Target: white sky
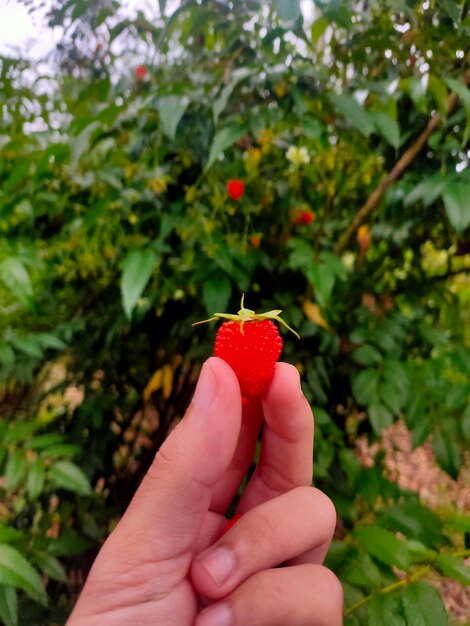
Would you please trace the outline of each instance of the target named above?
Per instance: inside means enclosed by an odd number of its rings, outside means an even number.
[[[29,15],[27,8],[17,0],[0,0],[0,53],[11,54],[15,49],[19,50],[28,57],[34,59],[42,58],[54,49],[55,45],[60,39],[60,29],[56,27],[55,32],[49,28],[42,28],[46,8],[39,8]],[[126,15],[133,16],[140,9],[150,18],[155,15],[158,4],[155,0],[122,0],[121,5]],[[171,12],[179,4],[179,0],[169,0],[166,13]],[[36,4],[40,3],[35,0]]]
[[[17,0],[0,0],[0,54],[14,54],[15,50],[20,50],[23,56],[33,59],[38,59],[42,58],[54,49],[55,45],[60,39],[60,29],[41,28],[46,8],[38,9],[32,14],[28,14],[28,9]],[[132,16],[139,9],[143,10],[149,18],[156,13],[157,0],[122,0],[121,4],[125,12]],[[301,5],[305,17],[309,22],[312,17],[314,4],[313,0],[301,0]],[[181,0],[168,0],[166,14],[171,14]]]
[[[26,7],[15,0],[0,0],[0,53],[12,53],[15,49],[19,49],[29,57],[38,59],[54,48],[55,43],[53,29],[41,29],[39,37],[39,31],[44,13],[44,9],[36,11],[34,15],[29,15]]]

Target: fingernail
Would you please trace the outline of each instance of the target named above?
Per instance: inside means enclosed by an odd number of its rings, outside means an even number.
[[[197,626],[232,626],[234,622],[232,610],[226,603],[219,603],[213,605],[198,615],[197,622]]]
[[[200,562],[207,571],[216,584],[220,586],[225,582],[235,569],[235,557],[232,551],[225,547],[217,547],[201,559]]]
[[[209,408],[215,396],[216,390],[216,379],[210,364],[207,362],[203,365],[193,398],[193,402],[202,408],[205,409]]]

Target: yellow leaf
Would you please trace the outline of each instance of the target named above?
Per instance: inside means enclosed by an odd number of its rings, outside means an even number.
[[[162,369],[162,386],[163,396],[165,400],[169,398],[171,394],[173,383],[173,371],[170,365],[165,365]]]
[[[303,306],[303,310],[307,318],[315,324],[325,329],[329,329],[330,327],[327,321],[323,317],[321,313],[320,309],[318,305],[309,301],[305,301]]]
[[[159,390],[162,387],[163,371],[164,370],[160,369],[154,373],[144,389],[143,396],[145,402],[148,402],[152,393]]]

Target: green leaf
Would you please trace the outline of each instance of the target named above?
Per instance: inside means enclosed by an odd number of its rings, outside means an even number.
[[[454,0],[441,0],[440,5],[440,9],[443,9],[452,20],[457,24],[461,21],[461,8],[459,5],[459,3]]]
[[[470,586],[470,567],[466,565],[462,558],[458,558],[450,554],[444,554],[446,553],[438,555],[434,563],[437,568],[446,576],[456,580],[465,586]]]
[[[409,626],[406,621],[403,612],[402,604],[400,598],[390,594],[376,594],[373,597],[368,607],[368,622],[370,626]]]
[[[40,458],[35,458],[31,464],[28,470],[27,479],[27,489],[29,496],[31,500],[35,500],[41,493],[43,489],[45,477],[45,471],[44,466]]]
[[[470,515],[454,513],[447,513],[446,516],[446,526],[459,532],[470,533]]]
[[[38,573],[18,550],[8,545],[0,544],[0,583],[21,589],[27,593],[30,597],[44,605],[47,605],[47,597],[43,583]]]
[[[403,397],[401,404],[402,405],[407,401],[410,385],[409,375],[405,364],[401,361],[389,358],[384,361],[384,369],[383,373],[385,381],[393,385]]]
[[[7,489],[14,490],[20,483],[23,479],[26,469],[26,458],[24,450],[20,449],[15,449],[10,455],[7,462],[5,472],[5,485]]]
[[[158,101],[157,107],[160,117],[162,129],[164,133],[170,140],[174,139],[178,125],[187,109],[191,100],[186,96],[170,95],[160,97]]]
[[[440,114],[444,117],[447,115],[448,107],[448,94],[445,82],[433,75],[429,75],[428,90],[431,95],[436,103],[438,109]]]
[[[401,409],[406,401],[406,397],[395,381],[386,380],[386,381],[380,383],[378,390],[379,396],[382,401],[396,416],[400,416],[401,412]]]
[[[71,443],[58,443],[49,446],[41,450],[40,454],[43,459],[51,459],[63,456],[74,456],[79,453],[81,449],[78,445]]]
[[[311,116],[303,115],[300,124],[300,129],[305,136],[310,139],[314,140],[318,139],[322,136],[323,132],[323,128],[320,122],[315,118]]]
[[[311,30],[311,38],[314,45],[317,45],[320,39],[325,32],[329,24],[329,20],[325,17],[321,16],[312,23]]]
[[[393,534],[384,529],[377,526],[368,526],[355,529],[353,533],[358,542],[373,556],[382,562],[388,565],[393,565],[405,570],[410,566],[410,558],[406,543],[401,541]]]
[[[203,289],[203,298],[207,311],[211,316],[217,312],[222,312],[226,311],[232,290],[231,282],[224,274],[215,274],[210,279],[205,282]]]
[[[254,73],[254,70],[245,67],[241,67],[232,71],[231,78],[228,84],[221,90],[220,94],[216,99],[212,107],[214,118],[214,122],[217,123],[219,117],[226,107],[230,97],[237,85],[243,80]]]
[[[446,184],[443,194],[444,203],[449,221],[458,233],[462,233],[470,224],[470,205],[469,201],[470,193],[470,183],[465,181],[456,181],[452,180]]]
[[[316,0],[315,5],[317,5],[330,22],[334,22],[344,28],[350,30],[352,23],[352,12],[349,3],[342,2],[341,0]]]
[[[423,113],[427,112],[426,92],[427,90],[427,78],[424,74],[421,78],[409,77],[402,80],[399,87],[408,95],[415,105],[418,110]]]
[[[406,536],[422,542],[426,545],[433,547],[437,547],[444,541],[443,536],[443,523],[437,514],[422,505],[416,501],[407,501],[399,504],[391,505],[384,508],[380,511],[380,521],[387,529],[400,532]]]
[[[48,349],[62,350],[67,347],[65,343],[58,337],[52,334],[48,333],[41,333],[36,335],[36,337],[40,344],[43,348]]]
[[[127,318],[131,320],[132,312],[136,303],[142,294],[151,276],[157,261],[157,257],[153,251],[148,249],[144,250],[135,249],[129,252],[125,260],[121,282],[121,293],[123,305]]]
[[[0,364],[6,367],[10,367],[14,364],[15,360],[15,354],[12,348],[7,344],[5,343],[0,345]]]
[[[33,335],[15,335],[11,340],[12,345],[18,350],[31,357],[36,358],[42,358],[43,352],[40,344],[37,338]]]
[[[397,121],[385,113],[377,112],[370,113],[375,122],[375,126],[379,134],[387,140],[389,144],[397,150],[400,146],[401,141],[400,134],[400,129]]]
[[[451,78],[446,78],[445,81],[451,90],[456,93],[460,100],[462,104],[466,109],[470,109],[470,89],[462,82],[458,80]]]
[[[371,368],[366,368],[359,373],[354,379],[352,385],[353,394],[358,403],[363,405],[367,405],[377,397],[377,391],[378,375],[376,370]]]
[[[89,541],[79,536],[73,530],[66,529],[58,538],[51,541],[47,548],[47,552],[55,557],[62,556],[70,557],[85,551],[90,548],[93,544]]]
[[[49,470],[49,475],[51,479],[57,486],[82,495],[90,495],[92,492],[91,486],[87,477],[79,467],[71,462],[67,461],[58,461],[51,466]]]
[[[367,552],[358,549],[355,556],[347,559],[344,567],[345,571],[340,574],[349,582],[365,589],[371,588],[380,588],[382,581],[382,576],[378,566]]]
[[[464,410],[461,417],[462,421],[462,432],[464,436],[467,440],[470,440],[470,404],[468,404]]]
[[[458,444],[449,431],[440,428],[434,433],[433,444],[433,449],[435,453],[437,462],[449,475],[455,479],[457,478],[460,469],[461,461],[461,456]]]
[[[301,15],[300,3],[299,0],[275,0],[276,11],[277,11],[280,21],[286,23],[291,23],[296,21]]]
[[[313,262],[313,252],[311,244],[303,239],[296,237],[289,240],[287,246],[290,250],[289,261],[288,259],[289,268],[294,270],[299,269],[305,270],[312,266]]]
[[[374,132],[375,126],[373,116],[362,107],[352,95],[346,94],[340,95],[330,95],[329,97],[334,106],[338,109],[351,124],[367,137]]]
[[[229,148],[246,133],[246,126],[234,125],[230,125],[220,130],[215,136],[211,146],[207,163],[205,167],[206,172],[212,166],[215,161],[220,155],[222,153]]]
[[[407,626],[448,626],[448,618],[443,603],[439,594],[433,587],[421,582],[418,582],[406,587],[403,594],[403,603]]]
[[[306,275],[310,283],[314,289],[315,298],[321,308],[327,307],[336,281],[336,277],[334,269],[330,266],[324,263],[319,262],[311,265],[306,271]]]
[[[96,120],[92,122],[81,131],[78,136],[72,139],[72,162],[77,163],[85,152],[89,150],[91,144],[92,138],[96,131],[101,128],[101,123]]]
[[[6,626],[18,626],[18,602],[16,590],[12,586],[0,585],[0,619],[4,624]]]
[[[10,527],[6,527],[0,524],[0,543],[8,543],[23,542],[27,541],[27,536],[22,532]]]
[[[23,263],[17,258],[9,257],[0,264],[0,277],[3,281],[11,290],[15,292],[19,290],[22,294],[28,295],[32,295],[32,288],[29,275]]]
[[[374,365],[379,364],[382,360],[382,356],[379,351],[372,346],[366,344],[361,346],[356,350],[354,352],[352,356],[355,361],[363,365]]]
[[[60,582],[67,583],[67,576],[65,570],[57,558],[47,553],[42,553],[38,554],[35,554],[35,561],[41,571],[48,575],[51,578]]]
[[[441,196],[446,184],[446,178],[439,175],[432,176],[419,183],[406,197],[404,201],[405,206],[409,206],[420,200],[421,200],[426,207],[429,206]]]
[[[29,447],[32,449],[40,449],[52,445],[58,444],[63,442],[63,436],[59,434],[55,433],[46,434],[35,436],[29,443]]]
[[[378,435],[380,435],[382,431],[390,426],[393,422],[393,417],[392,413],[388,410],[386,406],[376,403],[374,403],[369,406],[368,411],[368,416],[375,433]]]
[[[4,437],[4,443],[8,443],[21,442],[23,443],[33,435],[35,431],[39,429],[40,425],[35,422],[19,422],[17,423],[11,423],[7,432]]]
[[[78,454],[81,450],[80,446],[74,444],[70,444],[58,443],[50,446],[42,450],[40,454],[42,458],[48,459],[52,458],[63,457],[72,457]]]

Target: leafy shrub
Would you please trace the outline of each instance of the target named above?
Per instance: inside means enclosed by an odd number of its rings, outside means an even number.
[[[440,595],[428,583],[435,570],[468,585],[470,575],[461,558],[468,554],[470,519],[450,508],[430,512],[414,495],[387,479],[380,455],[372,468],[361,467],[354,451],[359,435],[374,440],[397,419],[405,419],[417,447],[431,436],[437,461],[453,478],[458,475],[470,437],[469,263],[468,152],[470,98],[467,47],[470,25],[466,2],[316,2],[313,18],[302,16],[298,1],[244,2],[242,11],[223,1],[184,2],[171,16],[128,18],[115,3],[73,1],[50,11],[50,26],[63,24],[64,36],[54,73],[6,56],[1,59],[0,86],[6,114],[0,124],[0,233],[0,375],[2,504],[0,508],[0,618],[7,624],[63,621],[94,553],[126,505],[149,461],[190,398],[200,363],[209,355],[214,328],[195,331],[190,324],[217,310],[238,310],[241,291],[252,310],[284,309],[286,321],[300,331],[302,342],[286,341],[284,358],[297,365],[316,415],[315,483],[334,499],[342,524],[328,563],[341,577],[345,588],[347,624],[447,624]],[[227,193],[227,181],[238,178],[246,184],[242,197],[233,201]]]

